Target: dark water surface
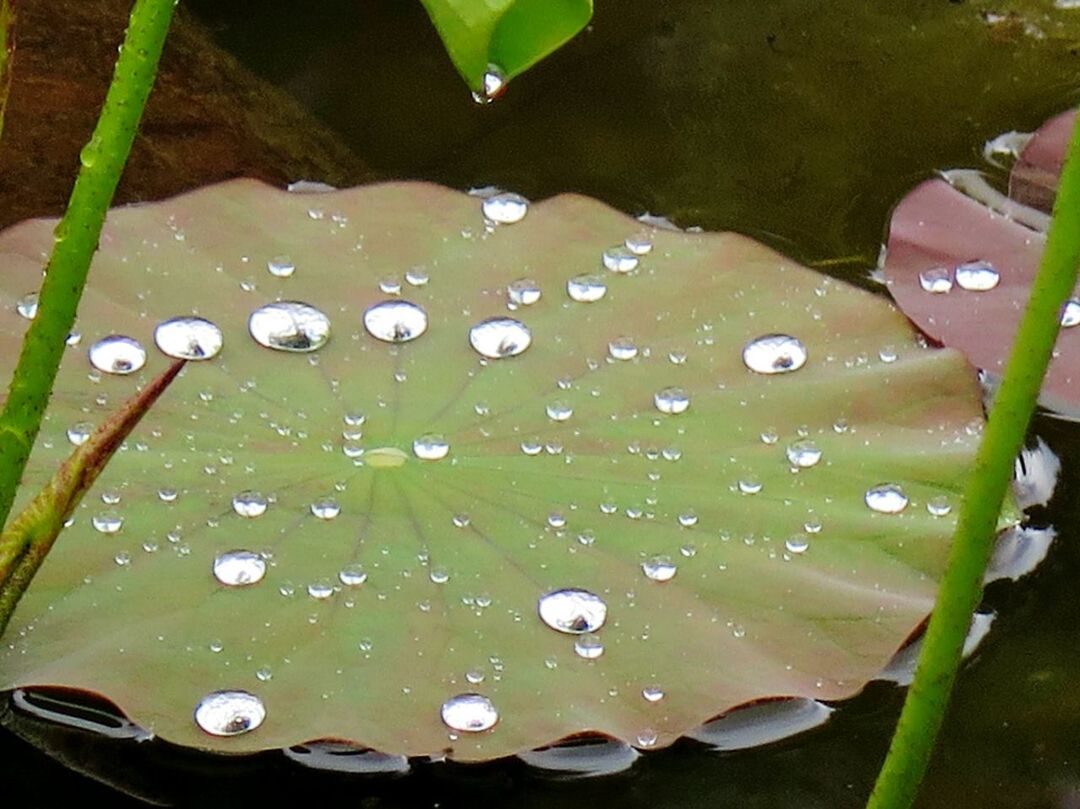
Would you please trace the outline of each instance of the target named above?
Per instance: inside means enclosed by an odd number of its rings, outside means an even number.
[[[599,0],[593,28],[537,69],[513,82],[505,97],[489,107],[474,106],[416,1],[188,0],[224,43],[254,70],[289,90],[342,135],[368,164],[387,178],[421,178],[461,188],[495,183],[537,199],[567,190],[589,194],[633,214],[651,210],[684,225],[746,232],[823,271],[859,283],[876,258],[889,210],[906,190],[938,169],[982,165],[981,144],[1003,131],[1032,129],[1080,96],[1080,11],[1056,10],[1050,0],[1013,2],[756,0]],[[104,756],[119,775],[190,804],[423,806],[590,807],[600,800],[617,807],[858,807],[864,803],[888,742],[903,693],[876,683],[840,708],[825,728],[764,749],[721,756],[688,742],[646,757],[627,776],[561,783],[516,766],[434,767],[387,785],[308,772],[273,756],[205,768],[205,761],[154,746],[89,748],[74,735],[64,754],[87,765]],[[998,614],[992,632],[963,672],[919,807],[1080,808],[1080,546],[1080,433],[1075,426],[1041,416],[1033,427],[1063,459],[1063,473],[1053,503],[1033,520],[1054,525],[1060,534],[1043,566],[1018,584],[994,584],[985,600]],[[112,806],[142,805],[73,773],[3,732],[0,751],[16,784],[11,806],[47,806],[100,796]]]

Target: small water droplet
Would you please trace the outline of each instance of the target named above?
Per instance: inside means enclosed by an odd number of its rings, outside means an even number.
[[[542,290],[534,279],[524,278],[515,281],[508,285],[507,290],[508,305],[513,307],[534,305],[542,298]]]
[[[485,675],[483,671],[479,669],[471,669],[465,673],[465,678],[468,683],[475,685],[482,683],[485,679]]]
[[[508,192],[503,192],[486,197],[481,204],[481,212],[486,219],[497,224],[511,224],[519,222],[528,214],[529,201],[519,194]]]
[[[657,743],[658,735],[656,731],[650,728],[646,728],[639,732],[637,736],[637,744],[641,747],[652,747]]]
[[[657,410],[662,413],[673,415],[685,413],[690,406],[690,398],[688,393],[680,387],[668,387],[657,392],[654,396],[654,403]]]
[[[223,344],[223,336],[221,330],[214,323],[199,317],[177,317],[162,322],[155,328],[154,335],[155,344],[164,354],[175,358],[200,361],[213,358],[221,351]]]
[[[268,272],[272,275],[281,278],[293,276],[296,268],[295,264],[288,255],[278,255],[268,260],[267,265]]]
[[[467,693],[454,696],[442,705],[440,713],[443,723],[453,730],[472,733],[486,731],[495,726],[499,719],[498,713],[490,698],[474,693]]]
[[[645,255],[651,252],[653,248],[653,243],[651,239],[647,234],[641,233],[627,238],[624,243],[625,247],[634,254],[640,256]]]
[[[450,576],[448,570],[442,567],[437,566],[432,568],[429,573],[429,577],[432,582],[436,584],[444,584],[449,580]]]
[[[919,273],[919,282],[922,289],[927,292],[935,294],[941,294],[949,292],[953,286],[952,273],[947,267],[932,267]]]
[[[688,511],[679,514],[677,519],[680,526],[687,528],[696,526],[699,520],[697,514],[692,511]]]
[[[262,666],[254,673],[257,679],[262,682],[267,682],[273,679],[273,672],[269,666]]]
[[[310,597],[319,600],[324,600],[330,598],[334,592],[334,587],[328,580],[318,580],[307,585],[307,591]]]
[[[926,508],[929,514],[935,517],[943,517],[948,515],[951,511],[951,505],[947,496],[943,495],[938,495],[930,498],[926,504]]]
[[[790,335],[775,333],[761,336],[746,344],[742,353],[743,362],[750,371],[763,374],[776,374],[796,371],[805,365],[808,355],[805,345],[798,339]]]
[[[865,503],[873,511],[886,514],[895,514],[904,510],[908,504],[908,499],[900,486],[896,484],[887,483],[877,485],[867,490],[865,494]]]
[[[121,530],[124,521],[122,517],[112,512],[107,512],[102,514],[96,515],[91,518],[92,527],[100,533],[107,534],[113,534],[117,533]]]
[[[567,588],[546,593],[538,600],[538,614],[542,621],[551,628],[563,633],[579,635],[598,631],[606,621],[607,605],[600,597],[586,590],[574,588]]]
[[[530,330],[521,322],[511,318],[490,318],[475,325],[470,329],[469,336],[470,344],[481,356],[491,359],[499,359],[515,356],[524,352],[531,345],[532,337]]]
[[[1063,307],[1060,323],[1062,328],[1071,328],[1080,324],[1080,299],[1074,298],[1070,298]]]
[[[803,554],[809,547],[809,538],[804,534],[794,534],[785,541],[785,547],[787,551],[793,554]]]
[[[739,479],[737,486],[741,493],[747,495],[754,495],[760,493],[763,488],[763,483],[758,479],[754,477]]]
[[[890,345],[891,346],[886,346],[880,349],[878,353],[880,361],[888,364],[894,362],[898,359],[898,355],[894,347]]]
[[[607,285],[601,277],[593,274],[581,274],[568,279],[566,288],[568,296],[575,302],[590,303],[598,301],[607,294]]]
[[[460,513],[452,516],[452,524],[458,528],[467,528],[470,524],[470,517],[466,514]]]
[[[642,691],[642,696],[647,702],[654,703],[661,701],[664,697],[665,693],[662,688],[657,685],[651,685],[646,687]]]
[[[990,262],[979,260],[956,265],[955,276],[956,284],[963,289],[970,291],[987,291],[996,287],[1000,281],[1000,275]]]
[[[760,434],[760,440],[764,443],[768,445],[776,444],[779,438],[778,434],[774,429],[770,428]]]
[[[815,466],[821,459],[823,453],[814,442],[806,439],[802,439],[793,443],[787,447],[786,452],[787,459],[793,467],[800,468],[807,468]]]
[[[163,487],[157,490],[157,495],[159,500],[165,503],[171,503],[177,501],[180,492],[174,487]]]
[[[648,558],[642,565],[642,570],[646,577],[653,581],[664,582],[671,580],[676,574],[677,570],[677,566],[672,562],[669,556],[663,555],[658,555]]]
[[[235,513],[242,517],[253,518],[261,516],[266,512],[269,503],[268,499],[258,492],[249,490],[239,493],[232,498],[232,507]]]
[[[548,525],[556,529],[560,529],[566,526],[567,522],[565,515],[559,512],[551,512],[547,518]]]
[[[146,351],[139,342],[130,337],[113,334],[98,341],[91,346],[88,352],[89,361],[93,367],[102,372],[119,375],[124,375],[136,372],[144,366],[146,359]]]
[[[640,260],[638,255],[624,246],[616,246],[603,251],[602,256],[602,262],[604,267],[613,272],[622,274],[630,272],[637,268]]]
[[[599,635],[594,633],[586,633],[575,638],[574,649],[576,655],[584,659],[596,659],[603,655],[604,651],[604,645]]]
[[[546,405],[546,413],[549,419],[558,422],[567,421],[573,414],[573,408],[564,400],[557,400]]]
[[[402,300],[390,300],[373,305],[366,310],[363,316],[364,328],[375,338],[385,342],[401,343],[410,341],[420,336],[427,330],[428,318],[425,310],[416,304]]]
[[[339,580],[346,586],[355,587],[361,585],[366,582],[368,575],[364,567],[358,564],[351,564],[342,568],[338,575]]]
[[[266,562],[261,555],[247,550],[232,550],[217,556],[214,560],[212,568],[214,577],[221,583],[228,586],[244,586],[254,584],[262,580],[266,572]]]
[[[627,361],[633,359],[638,356],[639,350],[636,344],[629,337],[620,337],[609,342],[608,346],[609,354],[613,359],[621,361]]]
[[[326,344],[330,337],[330,320],[324,313],[310,304],[294,301],[280,301],[259,307],[249,316],[248,329],[253,339],[264,347],[289,352],[308,352],[317,350]]]
[[[36,292],[31,292],[20,298],[16,304],[16,312],[22,317],[28,320],[33,320],[36,316],[38,310],[39,294]]]
[[[74,446],[81,446],[88,441],[93,431],[93,425],[87,422],[78,422],[67,429],[66,434],[68,441]]]
[[[450,450],[449,442],[441,435],[432,433],[427,433],[414,440],[412,447],[414,455],[420,460],[431,461],[443,460],[448,454]]]
[[[473,101],[479,104],[489,104],[505,91],[506,81],[502,69],[497,65],[489,64],[483,77],[481,90],[472,92]]]
[[[260,698],[246,691],[217,691],[208,694],[199,701],[194,713],[195,722],[206,733],[217,736],[232,736],[252,731],[259,727],[265,719],[266,709]]]
[[[312,515],[321,520],[331,520],[335,518],[340,514],[341,508],[338,502],[335,498],[323,498],[311,503],[310,508]]]

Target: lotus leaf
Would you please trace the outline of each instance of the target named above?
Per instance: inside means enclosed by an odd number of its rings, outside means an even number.
[[[111,211],[24,489],[38,488],[89,429],[172,361],[155,344],[192,358],[84,499],[14,616],[0,658],[0,687],[60,685],[104,694],[141,725],[172,742],[236,753],[335,738],[390,753],[483,760],[525,751],[589,730],[643,747],[663,747],[718,714],[768,696],[833,700],[850,696],[877,674],[930,610],[982,421],[978,383],[959,352],[930,348],[886,299],[810,271],[744,236],[657,229],[583,197],[564,195],[532,205],[511,194],[477,197],[422,183],[395,183],[328,193],[291,193],[239,179],[165,201]],[[3,262],[0,358],[10,372],[33,302],[54,223],[39,219],[0,233]]]

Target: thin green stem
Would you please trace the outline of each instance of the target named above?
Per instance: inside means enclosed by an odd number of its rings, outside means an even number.
[[[926,633],[914,681],[909,691],[890,748],[867,809],[906,809],[912,805],[927,767],[935,738],[942,722],[973,613],[981,598],[984,571],[992,549],[997,518],[1011,479],[1015,458],[1021,449],[1058,333],[1061,309],[1074,288],[1080,263],[1080,120],[1078,116],[1059,183],[1052,219],[1042,260],[1001,381],[965,493],[949,561]]]
[[[54,246],[39,296],[38,313],[27,332],[0,420],[0,525],[6,523],[19,482],[40,425],[74,319],[104,219],[131,148],[155,75],[176,0],[136,0],[104,105],[92,138],[80,154],[82,164],[65,214],[55,232]]]

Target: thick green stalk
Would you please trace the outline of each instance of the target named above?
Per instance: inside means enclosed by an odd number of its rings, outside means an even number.
[[[1074,289],[1080,258],[1080,121],[1078,117],[1060,180],[1044,254],[987,423],[965,494],[947,568],[925,636],[914,682],[909,690],[891,746],[868,805],[869,809],[907,809],[914,802],[945,712],[973,612],[981,599],[984,570],[992,550],[996,521],[1012,475],[1015,458],[1020,451],[1056,339],[1062,307]]]
[[[39,297],[38,313],[27,332],[0,421],[0,526],[7,520],[20,478],[35,440],[75,316],[104,219],[132,145],[148,95],[152,88],[165,37],[172,17],[175,0],[136,0],[129,21],[129,25],[97,126],[80,156],[82,162],[65,215],[56,229],[54,246]]]

